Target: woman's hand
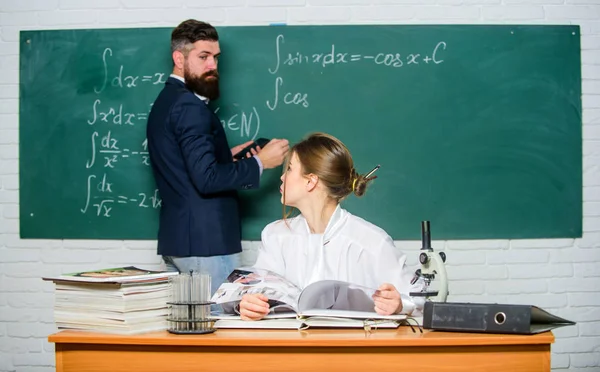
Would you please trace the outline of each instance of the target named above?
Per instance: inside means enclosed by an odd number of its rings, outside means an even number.
[[[388,315],[397,314],[401,312],[402,308],[402,303],[400,294],[397,290],[393,285],[388,283],[383,283],[378,289],[372,297],[374,301],[375,305],[375,310],[377,314],[384,315]]]
[[[244,320],[259,320],[266,316],[270,311],[268,302],[268,298],[262,294],[247,294],[243,296],[239,306],[241,319]]]

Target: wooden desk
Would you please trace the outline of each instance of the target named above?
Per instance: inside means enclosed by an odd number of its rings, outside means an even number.
[[[550,344],[555,340],[551,332],[531,336],[458,333],[428,331],[413,333],[410,327],[401,327],[396,330],[377,330],[368,334],[362,330],[310,330],[306,331],[286,330],[242,330],[222,329],[208,335],[174,335],[165,331],[132,336],[125,336],[73,331],[63,331],[49,336],[49,341],[56,343],[56,372],[101,372],[226,371],[372,371],[482,371],[489,372],[550,371]]]

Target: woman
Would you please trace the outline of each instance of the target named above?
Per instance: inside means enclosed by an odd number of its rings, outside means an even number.
[[[379,290],[373,297],[375,312],[384,315],[403,313],[410,314],[422,305],[408,296],[408,292],[421,290],[420,283],[414,286],[410,284],[413,275],[405,265],[406,256],[397,251],[390,236],[380,228],[340,208],[340,202],[352,193],[360,197],[365,193],[368,183],[375,178],[357,174],[350,153],[343,143],[333,136],[322,133],[315,133],[293,146],[288,156],[280,190],[284,207],[284,219],[268,224],[262,232],[262,247],[259,252],[255,267],[270,270],[283,276],[302,288],[313,282],[329,279],[345,281]],[[247,320],[259,320],[269,313],[268,297],[260,294],[246,294],[238,306],[241,318]],[[300,211],[300,215],[286,219],[285,206],[294,207]]]

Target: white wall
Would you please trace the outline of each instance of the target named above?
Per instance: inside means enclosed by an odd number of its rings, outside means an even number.
[[[554,370],[600,371],[600,200],[600,0],[200,0],[0,0],[0,371],[54,371],[54,346],[47,342],[47,336],[56,331],[53,322],[53,285],[40,280],[41,276],[97,267],[133,264],[156,269],[161,263],[155,252],[155,242],[115,241],[93,241],[21,240],[19,236],[18,115],[19,31],[26,29],[138,27],[174,26],[186,18],[197,18],[218,25],[264,25],[274,22],[293,24],[333,24],[382,23],[413,24],[465,23],[580,24],[582,36],[584,212],[583,239],[531,240],[507,241],[502,240],[434,242],[434,247],[445,249],[449,258],[451,301],[497,302],[535,304],[579,323],[555,331],[556,341],[552,348],[552,366]],[[415,264],[419,242],[397,242]],[[246,261],[252,263],[257,243],[245,242]]]

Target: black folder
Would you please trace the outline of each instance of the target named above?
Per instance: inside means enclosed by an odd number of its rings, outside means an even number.
[[[531,305],[523,305],[503,304],[435,302],[427,301],[424,308],[423,328],[444,331],[451,331],[520,334],[534,334],[544,332],[560,326],[572,325],[576,323],[551,314],[541,308]]]

